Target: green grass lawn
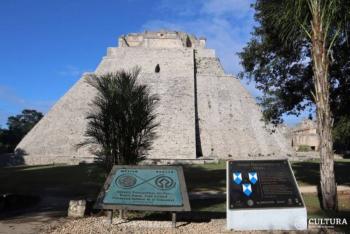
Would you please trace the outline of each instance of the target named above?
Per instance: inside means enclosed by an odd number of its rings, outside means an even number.
[[[23,166],[4,168],[0,168],[0,193],[14,193],[29,194],[62,196],[78,198],[96,198],[105,179],[103,172],[100,168],[95,165],[53,165],[49,166]],[[197,191],[214,190],[225,191],[225,186],[226,182],[225,175],[225,162],[222,161],[217,164],[189,165],[183,166],[187,185],[189,191]],[[305,162],[293,162],[292,166],[299,185],[316,185],[319,180],[319,173],[318,169],[319,165],[317,161],[309,161]],[[194,211],[225,212],[225,199],[210,199],[208,200],[195,200],[191,201],[191,206]],[[350,160],[342,160],[335,163],[336,180],[339,185],[350,185],[350,178],[349,174],[350,166]],[[332,216],[337,214],[325,213],[321,210],[317,196],[314,194],[303,195],[310,216]],[[349,217],[350,212],[350,194],[339,194],[339,214]]]
[[[196,165],[184,166],[186,181],[189,190],[194,191],[217,190],[222,191],[226,191],[226,163],[223,161],[221,161],[217,164],[210,164]],[[319,172],[319,161],[315,161],[293,162],[291,164],[296,178],[299,186],[308,185],[316,185],[320,181]],[[336,160],[335,164],[335,168],[336,180],[338,185],[346,185],[350,186],[350,178],[349,174],[350,168],[350,162],[349,158],[344,160]]]
[[[39,166],[23,166],[3,168],[0,169],[0,193],[12,192],[15,193],[47,193],[54,192],[55,194],[79,196],[95,196],[99,191],[105,177],[102,169],[94,165],[61,165]],[[226,165],[224,161],[220,161],[219,163],[215,164],[187,165],[183,165],[187,186],[189,191],[203,191],[210,190],[225,191],[226,181],[225,169]],[[292,162],[292,166],[299,186],[308,185],[317,185],[319,178],[319,163],[316,161],[307,161],[305,162]],[[338,185],[346,185],[350,186],[350,178],[349,174],[350,166],[350,159],[335,161],[335,166],[336,180]]]
[[[57,165],[51,166],[20,166],[16,167],[0,168],[0,193],[13,193],[28,194],[64,196],[81,197],[96,197],[105,179],[103,172],[100,168],[95,165]]]

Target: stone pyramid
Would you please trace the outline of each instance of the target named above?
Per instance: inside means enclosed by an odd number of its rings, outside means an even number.
[[[160,96],[160,104],[157,110],[160,125],[157,130],[158,136],[148,157],[149,160],[168,162],[183,160],[190,162],[202,159],[232,158],[241,159],[258,156],[271,157],[286,157],[292,153],[292,149],[283,135],[278,129],[272,134],[265,128],[265,124],[261,120],[262,114],[254,99],[234,76],[225,74],[219,60],[215,55],[215,51],[205,47],[206,40],[181,32],[159,31],[155,32],[134,33],[119,37],[119,46],[108,48],[107,54],[102,60],[95,71],[97,75],[122,69],[129,69],[137,65],[141,67],[142,71],[139,81],[148,85],[152,91]],[[84,133],[87,123],[85,117],[91,108],[90,104],[95,95],[95,90],[88,85],[85,81],[89,74],[86,73],[52,108],[45,116],[24,138],[16,148],[16,152],[22,154],[26,164],[70,163],[91,162],[94,158],[87,147],[78,149],[75,146],[84,140]]]

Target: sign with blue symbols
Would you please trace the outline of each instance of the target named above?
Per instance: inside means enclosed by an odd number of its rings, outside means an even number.
[[[226,163],[227,169],[226,173],[227,183],[226,190],[227,188],[226,224],[228,230],[244,231],[251,230],[307,230],[307,214],[306,207],[297,185],[292,169],[288,160],[283,160],[277,159],[275,160],[231,160]]]
[[[249,184],[242,184],[243,193],[248,197],[252,194],[252,189],[251,184],[247,183]]]
[[[249,181],[253,184],[257,184],[256,183],[258,180],[257,172],[248,172],[249,177]]]
[[[95,208],[112,209],[145,210],[174,211],[186,211],[190,210],[187,191],[182,169],[182,167],[168,166],[115,166],[108,177],[104,188],[101,192]]]
[[[236,184],[240,184],[242,181],[242,176],[240,172],[233,172],[233,180]]]
[[[293,207],[303,207],[303,202],[297,187],[293,173],[287,160],[235,160],[228,162],[228,179],[231,183],[228,183],[229,195],[229,209],[258,208]]]

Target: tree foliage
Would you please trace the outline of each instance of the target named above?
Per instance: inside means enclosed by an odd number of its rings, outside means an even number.
[[[158,99],[156,95],[151,94],[149,88],[145,85],[136,82],[140,73],[140,68],[135,68],[131,71],[126,71],[122,70],[115,73],[111,73],[99,76],[93,75],[87,80],[88,84],[95,88],[97,92],[97,96],[93,99],[92,110],[87,114],[88,125],[85,134],[87,138],[79,147],[86,145],[94,146],[93,152],[97,157],[98,161],[103,164],[107,172],[111,169],[114,164],[136,164],[145,158],[147,152],[151,147],[152,143],[156,136],[155,130],[157,126],[155,109]]]
[[[349,150],[350,142],[350,118],[346,116],[344,116],[340,118],[333,130],[333,134],[335,142],[335,147],[345,152]],[[348,154],[350,153],[348,152],[347,152]]]
[[[43,117],[42,113],[35,110],[25,109],[21,113],[15,116],[9,116],[7,123],[8,129],[0,129],[0,153],[12,153],[17,145],[21,140],[35,125]]]
[[[244,69],[240,76],[256,83],[257,88],[262,91],[263,95],[259,100],[262,106],[265,120],[276,124],[281,123],[283,114],[299,116],[304,110],[313,114],[315,105],[311,49],[311,43],[306,32],[311,31],[310,24],[311,16],[306,9],[297,12],[285,11],[289,7],[295,9],[287,4],[299,4],[300,8],[308,8],[307,1],[296,1],[258,0],[254,6],[256,11],[255,18],[258,24],[254,29],[251,40],[239,55]],[[337,34],[334,41],[328,39],[328,45],[333,44],[329,52],[330,62],[329,70],[330,96],[330,106],[334,120],[335,128],[343,116],[350,116],[350,73],[350,41],[348,35],[350,31],[350,25],[347,20],[342,18],[349,17],[350,7],[350,2],[340,0],[341,4],[336,7],[325,16],[331,18],[327,35],[331,39]],[[330,4],[338,3],[338,1],[328,1],[322,1],[324,7],[330,8]],[[297,16],[299,23],[295,20]],[[344,25],[339,25],[340,21]]]
[[[255,30],[254,37],[241,54],[248,79],[253,77],[264,91],[264,95],[261,102],[264,108],[264,115],[266,119],[272,120],[276,123],[280,122],[282,113],[293,114],[298,114],[313,103],[315,104],[317,121],[317,132],[319,136],[320,172],[321,203],[324,209],[331,210],[337,209],[337,191],[334,173],[334,162],[332,129],[334,122],[332,111],[342,96],[338,95],[334,96],[338,87],[343,85],[343,77],[337,77],[331,71],[335,44],[349,46],[348,39],[350,11],[350,2],[343,0],[285,0],[281,1],[271,0],[258,0],[255,5],[257,22],[262,23]],[[347,69],[349,65],[347,56],[345,65]],[[345,87],[347,85],[350,77],[346,77]],[[345,72],[341,69],[340,73]]]

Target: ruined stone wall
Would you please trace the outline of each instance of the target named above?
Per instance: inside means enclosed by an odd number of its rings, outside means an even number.
[[[119,47],[134,47],[157,48],[185,48],[183,47],[192,48],[205,48],[206,40],[205,38],[200,38],[198,39],[194,36],[186,33],[180,32],[174,32],[161,31],[159,32],[146,32],[142,34],[138,34],[132,33],[125,36],[124,35],[119,38]]]
[[[297,151],[299,150],[301,146],[309,146],[311,150],[317,151],[319,150],[319,146],[320,140],[318,134],[294,134],[292,138],[292,147]]]
[[[319,149],[319,145],[320,141],[319,136],[317,133],[317,125],[316,121],[305,119],[304,118],[297,126],[291,130],[292,140],[291,144],[294,149],[298,151],[301,146],[308,146],[313,150],[318,151]]]

